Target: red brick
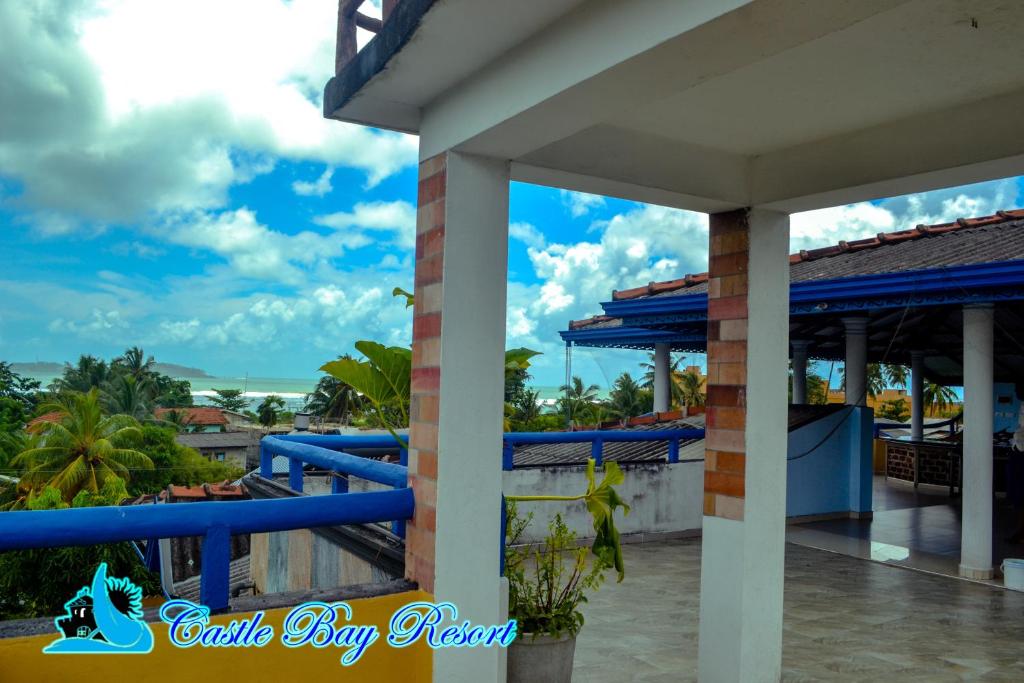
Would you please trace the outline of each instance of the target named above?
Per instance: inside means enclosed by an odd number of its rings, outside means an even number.
[[[718,278],[720,281],[719,296],[725,297],[739,295],[745,295],[748,291],[748,275],[744,273],[741,274],[729,275]]]
[[[712,236],[738,231],[748,232],[749,228],[748,209],[737,209],[735,210],[711,214],[709,215],[709,231]]]
[[[708,341],[707,356],[709,361],[720,362],[745,362],[747,355],[747,343],[744,341]]]
[[[435,175],[446,168],[447,153],[441,153],[427,159],[423,160],[419,163],[419,177],[423,178]]]
[[[716,497],[714,493],[704,493],[704,515],[709,516],[715,516],[716,513],[715,508]]]
[[[418,194],[417,205],[422,206],[431,203],[440,198],[444,197],[446,190],[446,170],[442,170],[428,177],[421,179],[418,184]]]
[[[442,321],[441,313],[425,313],[423,314],[414,316],[413,325],[413,339],[416,340],[439,337],[441,333]]]
[[[707,389],[706,405],[711,406],[724,406],[745,407],[745,388],[736,386],[709,385]]]
[[[718,369],[717,384],[728,385],[746,385],[746,362],[728,363],[718,363]]]
[[[710,429],[714,428],[721,429],[745,429],[745,410],[738,407],[712,406],[707,406],[706,411],[706,427]]]
[[[744,474],[746,457],[744,453],[738,453],[723,451],[716,451],[716,471],[737,474]]]
[[[744,273],[748,272],[747,271],[749,260],[746,252],[742,252],[718,256],[711,256],[709,260],[709,272],[712,277],[719,277]]]
[[[748,318],[748,301],[746,295],[727,297],[715,299],[709,299],[708,304],[708,320],[721,320],[744,319]]]
[[[443,254],[436,254],[436,255],[419,260],[415,264],[414,286],[418,288],[427,285],[434,283],[441,282],[443,278]]]
[[[710,241],[710,254],[717,256],[721,256],[736,253],[747,253],[749,246],[749,231],[735,230],[712,235]]]
[[[439,409],[439,400],[436,395],[416,394],[411,397],[411,419],[433,423],[438,423]]]
[[[415,421],[410,425],[409,438],[410,447],[419,450],[437,451],[437,425],[433,423]],[[424,474],[418,470],[418,474]]]
[[[705,430],[706,440],[705,438],[706,449],[721,451],[740,452],[745,451],[745,431],[715,428]]]
[[[439,199],[424,205],[419,205],[417,210],[416,225],[417,234],[424,233],[440,226],[444,226],[446,218],[446,204],[444,199]]]
[[[432,479],[436,481],[437,477],[437,455],[436,451],[430,450],[419,450],[417,453],[417,474],[428,479]]]
[[[418,530],[436,532],[436,508],[425,505],[418,505],[415,510],[413,522]]]
[[[714,320],[709,320],[707,323],[707,338],[708,342],[717,341],[720,339],[720,321]]]
[[[417,262],[429,257],[442,253],[444,246],[445,226],[441,224],[417,235],[415,257]]]
[[[713,493],[740,498],[743,498],[745,493],[745,479],[744,475],[718,471],[705,471],[704,482],[704,489],[705,493]]]
[[[414,497],[417,506],[421,504],[436,507],[436,481],[423,477],[417,476],[410,479],[409,483],[414,493]]]
[[[745,317],[740,319],[724,320],[719,321],[718,333],[717,340],[725,341],[748,340],[748,319]]]
[[[440,367],[425,367],[419,368],[413,367],[411,374],[411,390],[415,393],[422,393],[424,392],[437,393],[440,387]]]

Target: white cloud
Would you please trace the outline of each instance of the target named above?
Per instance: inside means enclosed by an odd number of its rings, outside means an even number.
[[[529,247],[537,249],[543,249],[546,243],[544,235],[532,224],[523,222],[512,222],[509,227],[509,231],[510,237],[519,241]]]
[[[303,181],[296,181],[292,183],[292,188],[295,193],[300,196],[313,196],[322,197],[333,190],[331,180],[334,172],[332,168],[327,168],[316,180],[311,182]]]
[[[584,216],[594,209],[603,207],[607,204],[603,196],[574,191],[564,190],[559,190],[563,205],[568,209],[572,217],[577,218]]]
[[[25,66],[11,70],[0,83],[0,171],[24,187],[21,197],[6,197],[43,232],[60,235],[85,226],[128,224],[163,213],[215,209],[225,205],[228,188],[269,170],[278,158],[361,169],[371,186],[416,161],[416,139],[323,119],[319,94],[332,72],[336,4],[317,0],[252,0],[243,4],[194,0],[170,3],[143,3],[120,0],[62,3],[27,0],[0,4],[0,62]]]
[[[390,236],[390,243],[402,249],[415,249],[416,227],[416,208],[408,202],[399,200],[357,203],[351,212],[340,212],[319,216],[313,220],[316,224],[332,228],[342,233],[349,234],[383,233]]]
[[[87,338],[105,338],[110,332],[125,330],[130,326],[121,316],[121,312],[114,310],[102,311],[98,309],[93,309],[90,316],[83,322],[59,318],[52,321],[48,327],[50,331],[55,333],[68,332]]]

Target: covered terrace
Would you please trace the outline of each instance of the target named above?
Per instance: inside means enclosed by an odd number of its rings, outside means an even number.
[[[1006,473],[1010,436],[1016,430],[1020,405],[1018,385],[1024,373],[1024,213],[1018,210],[878,235],[790,255],[789,335],[793,377],[792,403],[805,403],[808,360],[837,361],[846,365],[847,405],[866,404],[867,363],[894,363],[911,367],[911,435],[885,444],[886,459],[874,487],[876,502],[874,519],[815,521],[810,528],[790,529],[790,539],[871,559],[883,559],[980,580],[990,580],[1003,558],[1014,555],[1016,547],[1002,541],[1016,531],[1017,513],[993,494],[1007,492]],[[603,303],[604,315],[573,322],[561,334],[567,345],[655,350],[656,410],[667,410],[668,351],[708,352],[707,273],[612,293],[611,300]],[[964,430],[937,441],[924,438],[924,382],[965,387],[972,400],[964,405]],[[716,382],[716,365],[709,361],[709,383]],[[907,474],[901,468],[900,457],[910,458]],[[900,494],[911,484],[909,497]]]

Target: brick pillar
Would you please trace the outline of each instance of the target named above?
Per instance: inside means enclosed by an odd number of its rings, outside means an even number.
[[[413,346],[410,415],[409,482],[414,491],[416,501],[415,514],[406,531],[406,577],[418,582],[423,591],[434,592],[434,560],[436,520],[437,463],[440,380],[441,314],[444,257],[446,178],[446,153],[421,162],[419,169],[417,225],[415,260]]]
[[[699,675],[700,681],[778,681],[781,673],[782,615],[787,433],[788,285],[788,216],[771,211],[743,209],[710,216],[706,440],[700,612]]]
[[[743,520],[744,477],[745,471],[746,365],[747,352],[749,232],[746,210],[713,215],[710,221],[707,352],[706,445],[704,515]]]
[[[509,165],[502,161],[451,152],[421,162],[418,201],[409,470],[416,501],[415,517],[407,527],[406,574],[439,601],[453,602],[459,611],[459,619],[487,625],[503,621],[499,570],[502,436],[507,262]],[[498,680],[501,654],[496,648],[441,649],[434,653],[434,681]]]

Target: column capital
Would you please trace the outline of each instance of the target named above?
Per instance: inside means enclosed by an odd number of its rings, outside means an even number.
[[[868,319],[866,316],[849,316],[841,318],[847,334],[863,334],[867,333]]]
[[[799,339],[791,339],[790,344],[794,352],[797,351],[802,351],[806,352],[811,343],[811,340]]]
[[[974,310],[990,310],[994,308],[994,303],[990,302],[976,302],[974,303],[967,303],[963,305],[963,309]]]
[[[918,349],[912,349],[910,353],[912,360],[923,360],[926,355],[926,351]]]

